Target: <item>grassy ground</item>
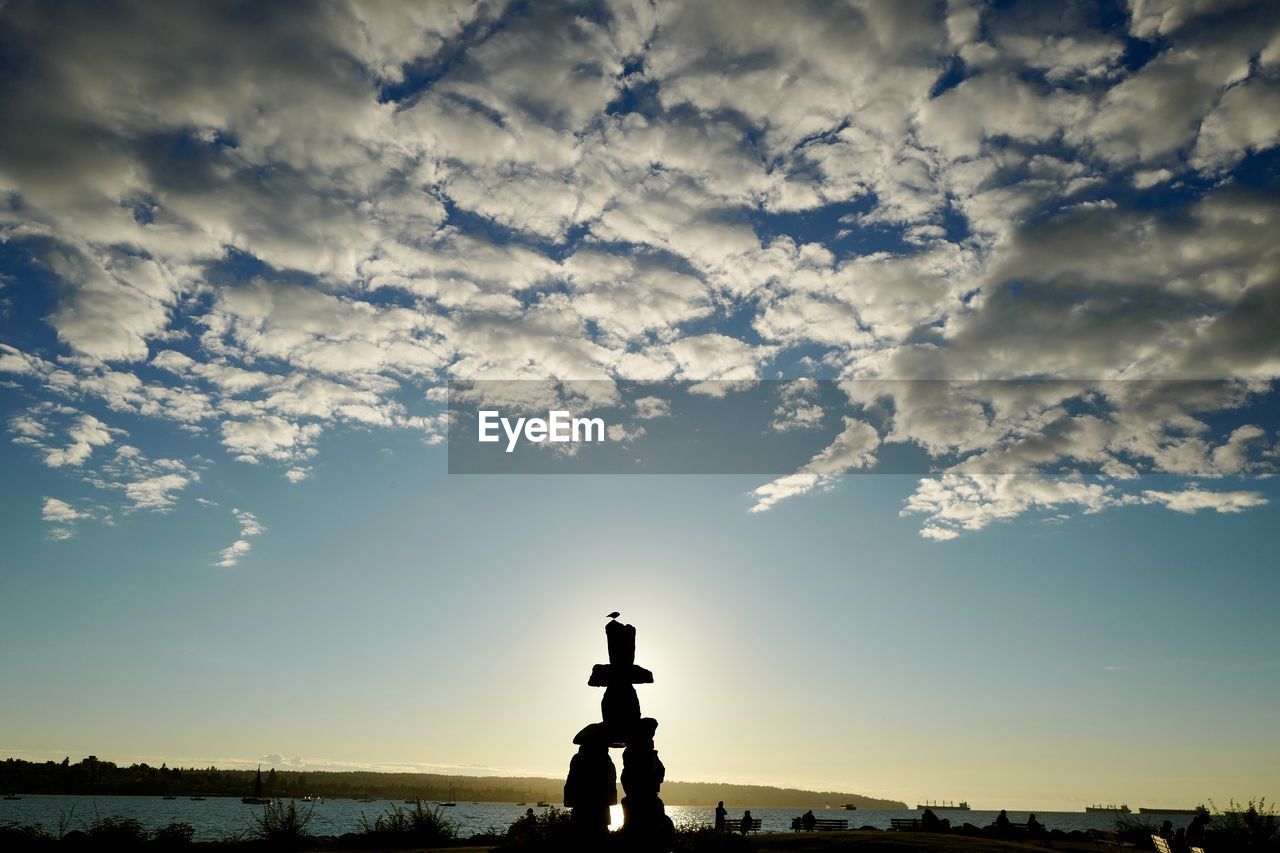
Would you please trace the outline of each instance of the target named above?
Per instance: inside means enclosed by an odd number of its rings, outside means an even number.
[[[750,837],[755,853],[838,853],[843,850],[855,853],[1046,853],[1046,847],[1035,844],[962,836],[955,834],[936,834],[919,832],[848,831],[840,832],[759,834]],[[1056,841],[1050,849],[1056,853],[1095,853],[1094,844]],[[412,853],[487,853],[492,847],[465,847],[412,851]]]
[[[818,853],[828,851],[851,851],[855,853],[1033,853],[1045,853],[1045,848],[1037,844],[964,836],[956,834],[940,834],[916,832],[860,831],[837,832],[760,834],[751,838],[754,846],[759,853]],[[1065,842],[1054,842],[1053,850],[1063,853],[1093,853],[1094,845]]]

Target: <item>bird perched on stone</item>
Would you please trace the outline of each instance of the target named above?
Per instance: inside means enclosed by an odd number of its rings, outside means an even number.
[[[609,619],[616,619],[620,614],[617,610],[606,615]]]

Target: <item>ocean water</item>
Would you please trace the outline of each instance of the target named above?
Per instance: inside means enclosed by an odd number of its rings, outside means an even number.
[[[214,840],[249,831],[262,807],[243,804],[235,797],[211,797],[203,801],[167,800],[157,797],[55,795],[24,795],[20,801],[0,800],[0,823],[41,824],[51,833],[83,828],[99,817],[129,817],[152,829],[174,822],[188,822],[195,827],[197,840]],[[298,803],[299,807],[313,809],[308,830],[317,835],[338,835],[360,829],[362,815],[370,822],[394,806],[405,807],[400,801],[375,801],[370,803],[333,799],[320,803]],[[461,803],[441,811],[456,824],[462,837],[491,830],[501,832],[522,815],[527,807],[501,803]],[[813,808],[817,818],[848,818],[850,829],[866,825],[887,830],[891,819],[918,817],[920,810],[886,810],[848,811],[820,807]],[[1114,829],[1117,815],[1101,813],[1037,812],[1037,819],[1049,828],[1065,830]],[[763,831],[790,832],[792,819],[804,811],[798,808],[751,808],[752,816],[761,819]],[[668,806],[666,810],[678,826],[710,825],[714,819],[712,807]],[[994,820],[997,811],[976,810],[965,812],[943,810],[936,813],[958,826],[965,821],[983,827]],[[1157,824],[1167,817],[1178,827],[1187,825],[1189,815],[1142,815]],[[1026,821],[1027,812],[1008,812],[1013,822]],[[731,818],[741,817],[743,809],[726,803]]]

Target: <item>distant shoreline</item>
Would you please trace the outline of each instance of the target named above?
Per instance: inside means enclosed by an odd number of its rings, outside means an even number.
[[[563,778],[539,777],[477,776],[369,771],[285,770],[264,768],[264,795],[281,798],[420,800],[424,802],[455,800],[489,803],[560,802]],[[90,756],[78,762],[35,762],[9,758],[0,767],[0,792],[17,794],[242,797],[252,792],[255,770],[156,767],[143,763],[122,766]],[[771,786],[667,780],[662,787],[663,801],[672,806],[713,807],[720,799],[747,807],[809,808],[826,802],[836,809],[848,803],[864,810],[908,810],[907,803],[846,792],[818,791]]]

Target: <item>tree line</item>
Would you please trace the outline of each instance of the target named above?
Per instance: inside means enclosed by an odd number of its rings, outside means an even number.
[[[454,801],[507,803],[546,801],[560,803],[563,778],[451,776],[442,774],[272,769],[264,770],[264,795],[277,798],[340,798],[439,802],[451,797]],[[155,766],[140,762],[125,766],[91,756],[73,763],[68,756],[61,761],[33,762],[12,758],[6,759],[0,772],[0,787],[5,793],[164,796],[243,796],[253,792],[256,770]],[[762,786],[667,781],[663,784],[662,797],[668,805],[714,806],[719,799],[742,807],[815,807],[853,803],[860,809],[902,809],[905,803],[840,792],[818,792]]]

